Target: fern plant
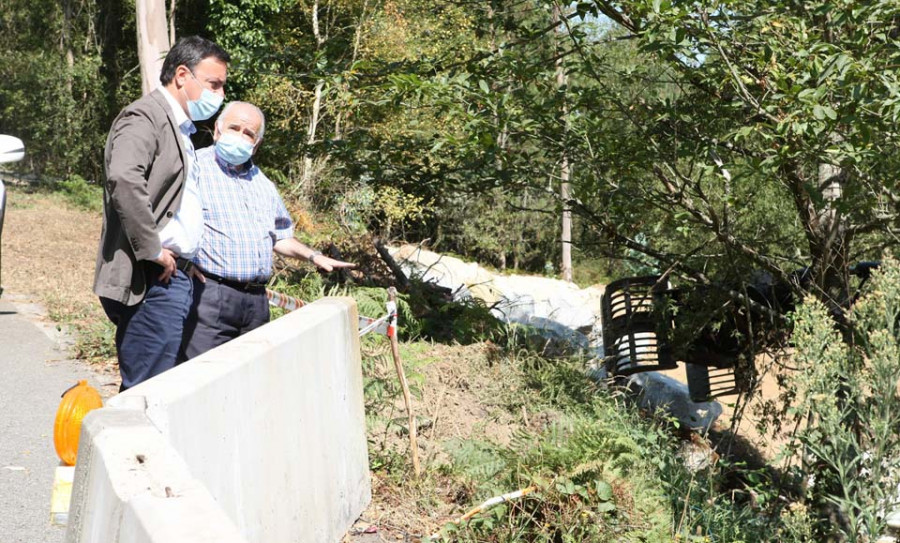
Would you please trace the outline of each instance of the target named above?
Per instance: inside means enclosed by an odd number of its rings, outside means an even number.
[[[668,502],[659,474],[660,466],[676,465],[677,461],[669,448],[670,439],[661,428],[637,418],[609,397],[596,396],[591,403],[571,406],[567,414],[541,431],[521,430],[515,433],[507,446],[471,441],[455,442],[449,449],[455,467],[476,486],[476,497],[484,498],[531,485],[538,485],[538,492],[479,517],[462,526],[447,525],[442,533],[446,541],[490,541],[503,542],[526,541],[671,541],[673,532],[672,516],[667,507],[660,507]]]

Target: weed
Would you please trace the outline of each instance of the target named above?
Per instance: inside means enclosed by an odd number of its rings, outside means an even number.
[[[309,303],[326,296],[350,296],[356,302],[359,315],[377,318],[385,316],[388,297],[386,289],[374,287],[327,285],[321,274],[315,273],[295,273],[276,276],[270,286],[273,290],[299,299]],[[401,338],[408,339],[417,337],[421,330],[421,322],[414,316],[407,295],[400,294],[397,300],[398,328]],[[271,319],[279,318],[286,312],[279,308],[271,308]]]
[[[116,358],[115,339],[115,326],[108,320],[104,318],[91,319],[88,324],[76,325],[77,334],[74,349],[74,357],[91,362],[108,360]]]
[[[579,357],[574,357],[550,359],[525,351],[519,351],[517,358],[522,366],[525,376],[525,384],[555,406],[586,405],[590,403],[597,390],[597,384],[587,376],[585,361]]]
[[[445,525],[442,535],[447,541],[489,541],[504,542],[538,540],[553,541],[619,541],[628,540],[669,541],[673,530],[671,514],[659,505],[666,502],[665,492],[658,476],[657,461],[666,457],[664,443],[655,432],[652,440],[633,428],[610,399],[599,397],[589,405],[574,410],[542,431],[523,430],[517,433],[509,446],[498,446],[490,443],[467,441],[452,444],[453,463],[461,474],[477,484],[477,497],[481,499],[533,484],[538,485],[538,492],[504,507],[500,507],[463,526]]]
[[[408,476],[409,464],[408,442],[405,437],[409,431],[407,418],[401,404],[402,390],[396,373],[387,338],[379,336],[370,335],[365,337],[361,343],[364,397],[369,441],[370,467],[399,483]],[[415,357],[400,358],[404,363],[404,370],[413,396],[421,398],[421,387],[424,380],[421,370],[423,362]]]
[[[900,360],[900,263],[889,255],[873,277],[868,291],[854,306],[849,315],[853,336],[853,343],[844,342],[827,308],[818,300],[809,297],[798,309],[792,341],[795,347],[794,366],[800,368],[788,379],[795,399],[789,412],[791,417],[804,422],[794,436],[789,451],[803,451],[799,473],[807,482],[807,497],[800,505],[810,509],[807,515],[816,519],[817,536],[836,538],[842,541],[867,541],[884,530],[886,516],[900,501],[897,491],[900,480],[900,398],[898,391]],[[794,526],[799,513],[795,511],[788,517]]]

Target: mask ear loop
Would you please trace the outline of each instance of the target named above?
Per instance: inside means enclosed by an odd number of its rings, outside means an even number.
[[[188,69],[190,76],[201,87],[201,92],[204,87],[202,85],[199,81],[195,76],[193,72],[193,71],[188,68]],[[179,90],[184,94],[184,96],[185,100],[189,102],[191,100],[187,94],[185,88],[184,84]]]

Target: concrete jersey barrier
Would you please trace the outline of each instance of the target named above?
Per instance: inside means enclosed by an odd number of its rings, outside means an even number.
[[[67,537],[67,542],[180,542],[221,541],[321,543],[339,541],[371,500],[356,305],[349,297],[319,300],[110,399],[106,407],[90,413],[83,424]]]

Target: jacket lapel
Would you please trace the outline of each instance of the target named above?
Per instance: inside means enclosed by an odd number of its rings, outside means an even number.
[[[149,94],[165,111],[172,134],[177,143],[182,163],[182,172],[181,181],[183,182],[187,173],[185,165],[188,164],[187,155],[187,151],[185,147],[180,128],[177,124],[170,106],[167,100],[162,94],[163,90],[157,89]]]
[[[162,95],[163,90],[157,89],[150,93],[150,98],[165,112],[170,136],[176,143],[179,152],[180,164],[180,170],[174,162],[166,166],[172,172],[178,171],[177,177],[172,178],[172,182],[161,188],[158,194],[158,198],[153,205],[155,218],[158,226],[164,226],[168,221],[166,214],[172,207],[174,202],[177,207],[187,175],[187,152],[180,128],[176,123],[174,115],[166,97]],[[163,199],[168,195],[168,201],[163,205]],[[160,134],[161,139],[167,139],[164,134]],[[165,131],[165,126],[160,128]],[[173,162],[175,157],[170,157]]]

